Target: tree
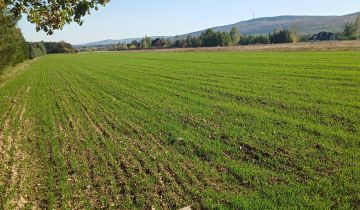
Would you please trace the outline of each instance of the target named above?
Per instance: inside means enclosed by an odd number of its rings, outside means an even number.
[[[44,42],[35,42],[33,43],[28,43],[29,54],[29,58],[32,59],[37,57],[42,56],[46,54],[46,48],[44,44]]]
[[[346,39],[356,39],[356,36],[357,28],[356,24],[352,22],[349,22],[345,24],[344,32],[343,33]]]
[[[201,43],[202,46],[207,47],[225,46],[229,46],[232,44],[232,40],[230,34],[226,32],[215,32],[211,29],[207,29],[206,31],[202,33],[200,37]]]
[[[357,31],[357,38],[360,39],[360,14],[359,14],[356,19],[355,23]]]
[[[22,13],[27,15],[27,18],[29,22],[36,24],[36,31],[43,30],[48,34],[52,34],[54,30],[62,29],[64,25],[69,23],[73,21],[81,25],[83,23],[82,19],[85,15],[89,14],[92,9],[98,10],[98,5],[104,5],[111,0],[60,0],[49,0],[45,1],[35,0],[0,0],[0,9],[8,8],[15,18],[19,18]]]
[[[232,44],[232,40],[230,34],[226,32],[218,32],[217,35],[217,45],[220,46],[224,47],[226,46],[230,46]]]
[[[141,40],[141,43],[140,44],[142,49],[146,49],[151,48],[152,42],[151,38],[146,36]]]
[[[252,41],[252,44],[269,44],[269,38],[266,36],[261,35],[259,36],[255,36]]]
[[[116,47],[116,50],[119,51],[128,49],[127,46],[127,44],[125,43],[118,43]]]
[[[240,31],[235,27],[233,27],[230,32],[231,40],[233,45],[235,45],[239,44],[241,37]]]
[[[276,30],[272,33],[274,34],[269,34],[269,39],[270,43],[274,44],[283,43],[292,43],[293,41],[293,36],[291,31],[287,30],[283,30],[277,31]]]
[[[19,63],[28,58],[28,46],[23,37],[20,29],[16,28],[16,25],[19,19],[14,17],[3,5],[0,9],[0,74],[8,66],[15,65]]]
[[[299,37],[298,33],[299,29],[298,30],[298,25],[297,23],[293,23],[291,27],[291,36],[293,43],[297,43],[299,41]]]
[[[65,53],[69,53],[76,52],[76,51],[70,43],[67,43],[63,41],[59,42],[45,42],[43,43],[46,49],[46,53],[50,54]]]
[[[246,45],[263,44],[269,44],[269,40],[268,36],[262,36],[264,35],[256,36],[248,35],[250,36],[243,35],[245,36],[242,36],[240,41],[240,45]]]
[[[194,48],[199,47],[201,46],[201,42],[199,38],[200,37],[194,37],[190,35],[189,34],[186,38],[186,47],[192,47]]]
[[[175,46],[175,45],[174,41],[170,38],[167,38],[164,40],[166,48],[174,48]]]
[[[217,38],[217,34],[211,29],[207,29],[206,31],[202,33],[200,37],[202,44],[202,46],[209,47],[213,47],[218,46]]]
[[[180,39],[177,35],[175,38],[174,47],[177,48],[183,48],[187,46],[186,44],[186,40],[182,39]]]

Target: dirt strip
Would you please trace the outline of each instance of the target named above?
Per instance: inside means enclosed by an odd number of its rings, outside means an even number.
[[[210,47],[188,48],[182,48],[160,49],[155,49],[133,50],[111,51],[117,53],[126,52],[205,52],[210,51],[208,52],[215,51],[213,52],[220,51],[260,51],[329,51],[342,50],[346,51],[353,50],[360,50],[360,40],[355,40],[351,41],[333,41],[311,42],[294,43],[282,44],[265,44],[247,45],[228,47]],[[103,51],[94,51],[97,52],[105,52]]]

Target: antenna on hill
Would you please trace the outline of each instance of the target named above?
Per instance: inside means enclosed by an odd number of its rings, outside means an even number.
[[[253,21],[255,18],[255,12],[253,12]]]

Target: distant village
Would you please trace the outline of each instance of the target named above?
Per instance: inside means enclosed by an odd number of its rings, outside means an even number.
[[[151,40],[151,45],[150,45],[151,47],[150,48],[154,49],[158,49],[165,48],[166,46],[166,44],[164,40],[160,38],[155,38],[157,39]],[[127,44],[127,48],[130,49],[138,49],[145,48],[142,46],[143,42],[139,42],[135,40],[134,39],[131,43]]]

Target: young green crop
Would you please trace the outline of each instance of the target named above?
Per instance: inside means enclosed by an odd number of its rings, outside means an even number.
[[[190,205],[196,209],[219,208],[228,209],[359,208],[360,198],[360,138],[360,51],[326,52],[199,52],[89,53],[70,55],[48,55],[38,59],[0,83],[0,209],[19,208],[111,208],[115,209],[144,208],[174,209]]]

